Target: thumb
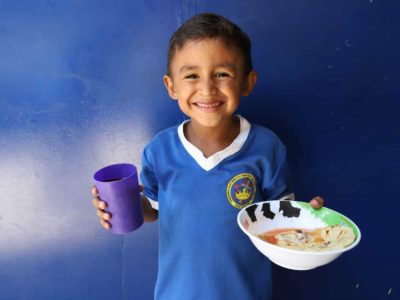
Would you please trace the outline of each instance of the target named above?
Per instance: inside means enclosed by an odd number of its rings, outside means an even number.
[[[313,208],[318,209],[324,206],[324,199],[322,197],[318,196],[311,199],[310,204]]]

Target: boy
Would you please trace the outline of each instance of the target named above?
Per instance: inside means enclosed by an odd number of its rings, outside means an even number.
[[[234,114],[239,105],[240,97],[249,95],[258,79],[252,65],[250,40],[240,28],[225,18],[214,14],[201,14],[192,18],[180,27],[171,38],[168,53],[168,71],[164,78],[165,85],[171,98],[177,101],[180,108],[190,119],[178,126],[167,129],[158,134],[145,149],[143,154],[141,179],[144,189],[142,203],[146,222],[159,219],[159,270],[154,299],[168,300],[193,299],[267,299],[271,294],[271,268],[269,260],[260,253],[240,230],[236,221],[238,210],[251,203],[271,199],[293,198],[287,180],[286,151],[284,146],[270,130],[250,123],[240,116]],[[92,192],[95,196],[93,203],[103,226],[110,229],[110,214],[105,212],[106,205],[98,197],[95,187]],[[322,206],[322,198],[316,197],[310,203],[315,207]]]

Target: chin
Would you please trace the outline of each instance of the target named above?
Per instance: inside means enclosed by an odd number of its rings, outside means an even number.
[[[208,118],[192,118],[192,120],[198,124],[204,127],[211,128],[217,127],[223,123],[224,119],[223,117],[217,117],[213,116],[212,118],[211,116]]]

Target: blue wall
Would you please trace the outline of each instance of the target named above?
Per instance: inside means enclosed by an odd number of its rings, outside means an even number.
[[[132,162],[139,165],[142,148],[159,129],[179,123],[184,119],[174,102],[170,101],[161,80],[165,70],[167,44],[171,33],[184,21],[197,12],[208,11],[220,13],[232,19],[248,32],[253,41],[255,67],[259,74],[259,81],[253,94],[242,102],[240,113],[252,121],[273,128],[287,145],[298,200],[306,200],[318,193],[326,198],[328,207],[341,211],[360,226],[364,237],[360,245],[331,264],[312,271],[300,272],[274,267],[274,299],[399,299],[399,261],[400,245],[396,228],[400,207],[398,187],[400,182],[400,15],[400,2],[396,0],[280,1],[195,1],[187,0],[165,1],[74,1],[0,1],[0,299],[151,299],[157,272],[158,223],[146,224],[138,231],[123,237],[104,231],[99,225],[91,201],[92,172],[105,165],[118,162]]]

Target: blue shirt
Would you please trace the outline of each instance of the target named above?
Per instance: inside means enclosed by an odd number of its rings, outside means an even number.
[[[206,159],[199,150],[187,141],[183,133],[183,124],[163,131],[157,135],[145,149],[143,154],[141,180],[144,186],[144,193],[159,211],[159,269],[155,292],[155,299],[168,300],[179,300],[202,299],[206,300],[235,299],[268,299],[271,294],[271,262],[256,249],[246,235],[242,233],[235,219],[240,209],[252,203],[269,199],[276,199],[288,193],[285,147],[273,132],[263,127],[249,124],[244,118],[240,117],[241,128],[239,135],[230,146]]]

